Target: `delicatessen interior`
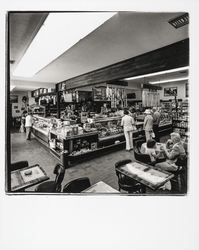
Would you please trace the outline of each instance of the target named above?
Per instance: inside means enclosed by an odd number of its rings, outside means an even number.
[[[179,194],[186,194],[187,190],[188,157],[189,147],[189,108],[188,59],[189,53],[187,25],[180,29],[182,39],[178,40],[174,33],[174,40],[154,49],[149,49],[129,58],[119,60],[91,70],[85,65],[88,69],[85,73],[70,77],[62,76],[56,77],[57,81],[49,83],[33,80],[29,82],[15,79],[11,72],[11,86],[9,94],[9,105],[8,116],[10,120],[8,128],[10,135],[10,161],[7,168],[7,192],[27,193],[31,192],[46,193],[114,194],[149,195],[158,194],[162,195]],[[112,33],[114,33],[115,18],[122,23],[131,21],[134,17],[134,13],[117,13],[108,21],[112,22]],[[52,67],[59,58],[50,63],[44,70],[38,73],[38,79],[43,79],[47,72],[52,72]],[[179,13],[168,14],[169,22],[176,17]],[[12,23],[12,19],[19,17],[12,15],[9,23],[17,28],[17,22]],[[105,22],[102,26],[102,33],[104,27],[109,24]],[[39,17],[47,20],[48,15]],[[35,22],[38,17],[31,16]],[[80,49],[77,44],[73,49]],[[174,26],[169,27],[173,33]],[[18,84],[13,88],[14,84]]]

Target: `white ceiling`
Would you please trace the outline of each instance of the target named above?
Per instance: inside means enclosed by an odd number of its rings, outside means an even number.
[[[24,81],[23,85],[33,89],[35,88],[33,83],[39,82],[40,84],[43,82],[53,84],[108,65],[154,50],[184,39],[188,38],[188,27],[187,25],[178,29],[173,28],[168,22],[168,20],[181,14],[182,13],[154,13],[132,12],[119,12],[96,30],[83,39],[43,69],[30,79],[28,78],[15,78],[11,76],[12,83],[17,86],[17,80],[19,82]],[[11,15],[10,22],[10,58],[16,61],[12,66],[11,71],[18,62],[46,17],[46,13],[40,14],[34,13],[19,14]],[[38,56],[40,56],[42,52],[38,52]]]

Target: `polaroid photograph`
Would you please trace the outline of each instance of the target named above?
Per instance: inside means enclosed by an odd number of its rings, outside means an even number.
[[[16,100],[22,96],[29,96],[33,98],[26,98],[28,106],[24,109],[25,115],[22,120],[26,127],[26,133],[15,133],[15,124],[7,123],[7,131],[10,136],[10,149],[7,154],[9,161],[6,171],[7,177],[6,192],[13,193],[10,176],[13,168],[24,166],[19,163],[25,158],[29,165],[39,164],[49,176],[55,175],[56,183],[40,182],[23,189],[23,195],[33,193],[37,195],[44,191],[50,195],[58,192],[62,195],[73,193],[85,196],[84,190],[93,185],[99,194],[110,195],[109,189],[98,189],[96,184],[104,182],[105,187],[110,186],[113,194],[120,195],[146,196],[161,195],[165,196],[186,195],[188,184],[187,174],[189,170],[188,158],[189,136],[189,101],[183,95],[187,88],[189,76],[189,12],[135,12],[131,11],[87,12],[57,12],[53,11],[47,12],[20,12],[8,12],[7,24],[9,28],[9,61],[14,58],[14,62],[7,68],[10,80],[7,84],[16,88],[8,92],[7,100]],[[173,121],[175,115],[170,109],[166,109],[162,102],[166,96],[178,96],[182,101],[178,106],[178,127],[182,125],[184,129],[176,131]],[[132,164],[137,161],[148,167],[143,171],[139,168],[134,175],[122,170],[126,164]],[[62,65],[72,68],[71,57],[66,55],[70,51],[72,56],[79,55],[79,66],[67,71],[57,66]],[[141,34],[146,37],[147,49],[141,49],[138,44],[131,43],[136,35],[138,40]],[[165,178],[161,177],[161,183],[154,184],[153,180],[158,176],[148,175],[154,167],[158,169],[160,177],[166,171]],[[104,45],[104,53],[100,48],[93,50],[93,56],[85,63],[84,58],[89,56],[91,51],[99,43]],[[155,24],[159,38],[157,42],[152,31]],[[114,41],[109,41],[103,38],[107,31],[110,37],[115,37]],[[181,148],[175,158],[171,160],[177,145]],[[14,116],[7,105],[7,116],[14,120]],[[73,168],[79,170],[66,175],[64,170]],[[136,102],[136,93],[131,90],[141,92],[140,100]],[[29,153],[26,149],[27,139],[32,146]],[[73,29],[69,31],[65,28],[69,23],[73,23]],[[46,93],[46,88],[55,88],[56,92]],[[21,141],[21,151],[16,150],[20,139]],[[50,141],[55,141],[55,148],[50,147]],[[84,178],[80,178],[82,169],[89,165],[83,172]],[[143,26],[139,27],[140,18],[144,21]],[[100,56],[101,68],[96,60]],[[26,51],[23,56],[19,58],[21,51]],[[175,87],[167,87],[171,81]],[[27,43],[24,42],[24,32],[27,38]],[[126,37],[125,46],[121,37]],[[86,111],[87,115],[83,121],[82,117]],[[151,21],[150,33],[148,25]],[[165,116],[169,117],[165,124]],[[60,170],[55,170],[58,164]],[[29,46],[28,39],[32,39]],[[14,113],[21,113],[18,109]],[[98,175],[96,169],[102,173]],[[182,74],[184,79],[179,80]],[[184,108],[179,110],[179,105]],[[80,25],[86,29],[80,29]],[[82,46],[88,48],[82,50]],[[179,170],[181,174],[177,176]]]
[[[38,248],[45,249],[100,250],[104,249],[169,250],[198,250],[199,244],[196,239],[197,196],[197,166],[194,162],[193,134],[196,129],[192,119],[191,98],[196,93],[195,89],[197,84],[192,77],[195,65],[192,61],[195,48],[189,45],[196,41],[190,30],[195,23],[196,5],[193,9],[187,4],[176,8],[166,2],[161,8],[151,3],[148,7],[133,5],[96,7],[79,5],[69,6],[62,4],[57,8],[52,1],[48,1],[50,6],[41,3],[35,8],[34,2],[30,8],[24,3],[20,6],[8,4],[1,15],[4,25],[2,42],[5,46],[5,72],[0,75],[7,77],[1,81],[6,91],[2,92],[5,109],[5,120],[2,124],[5,134],[2,170],[2,191],[3,203],[1,215],[3,220],[3,238],[0,244],[4,250],[24,250],[29,246],[30,250]],[[37,245],[33,241],[33,237],[38,240]],[[21,234],[26,227],[25,237]],[[76,229],[82,225],[84,230]],[[38,171],[33,171],[36,164]]]

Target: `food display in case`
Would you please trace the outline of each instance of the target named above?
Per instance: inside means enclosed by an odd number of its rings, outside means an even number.
[[[49,139],[49,143],[50,149],[52,154],[58,158],[60,161],[62,157],[63,158],[62,160],[68,163],[66,164],[70,166],[71,161],[75,161],[76,158],[80,156],[86,155],[89,153],[91,153],[97,149],[98,145],[98,133],[96,132],[85,133],[83,132],[81,127],[75,125],[73,126],[65,126],[64,128],[60,129],[54,129],[50,130]],[[81,131],[80,133],[77,131]]]
[[[121,125],[121,117],[106,117],[108,118],[100,119],[95,119],[94,121],[94,125],[97,130],[99,134],[99,138],[109,137],[114,135],[123,134],[123,129]]]

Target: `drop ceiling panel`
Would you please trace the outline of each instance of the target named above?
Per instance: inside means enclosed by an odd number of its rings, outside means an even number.
[[[11,65],[11,72],[12,72],[24,54],[30,44],[40,28],[48,14],[46,13],[10,13],[9,16],[9,24],[10,52],[10,60],[14,62]]]

